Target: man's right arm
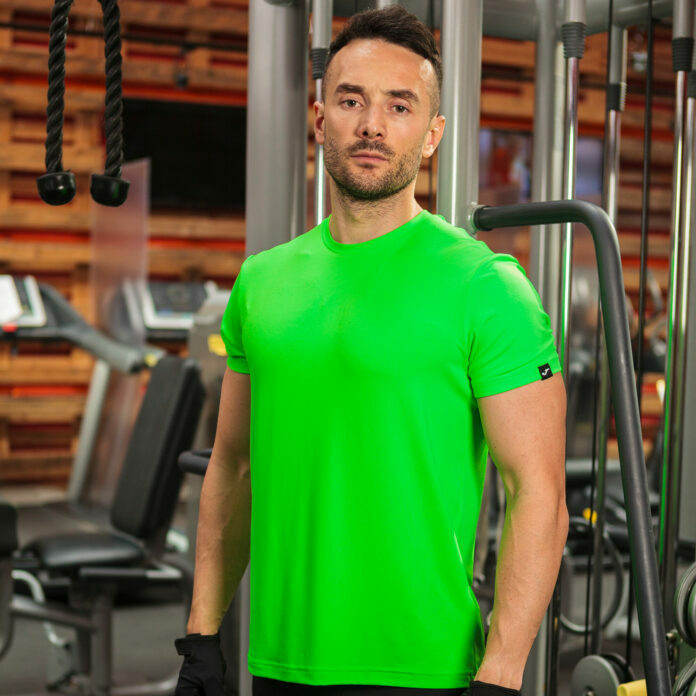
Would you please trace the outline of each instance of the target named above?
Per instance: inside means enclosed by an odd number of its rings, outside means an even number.
[[[195,571],[192,605],[186,632],[207,635],[216,633],[249,562],[251,503],[249,448],[250,412],[250,376],[227,369],[223,381],[215,442],[203,484],[200,501],[195,560]]]

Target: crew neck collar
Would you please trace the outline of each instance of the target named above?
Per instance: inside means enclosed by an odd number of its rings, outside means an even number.
[[[330,224],[331,216],[325,218],[321,224],[321,236],[326,247],[331,251],[342,254],[353,254],[370,253],[374,251],[387,248],[398,242],[410,234],[417,227],[417,223],[431,213],[424,209],[402,225],[380,236],[362,242],[352,243],[340,243],[333,238],[330,231]]]

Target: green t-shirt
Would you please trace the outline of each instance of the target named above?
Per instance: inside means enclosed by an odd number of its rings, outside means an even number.
[[[487,453],[476,399],[515,388],[561,371],[548,321],[535,290],[513,257],[493,254],[485,244],[425,210],[404,225],[375,239],[355,244],[338,244],[331,236],[327,220],[300,237],[247,258],[235,283],[221,326],[230,369],[250,374],[251,398],[250,448],[252,497],[249,672],[259,676],[314,685],[359,684],[441,688],[465,687],[473,677],[483,654],[484,642],[479,610],[472,589],[473,552]]]

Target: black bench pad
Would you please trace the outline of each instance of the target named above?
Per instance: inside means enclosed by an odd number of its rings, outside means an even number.
[[[105,532],[103,533],[83,533],[65,534],[41,538],[29,544],[24,548],[36,555],[43,567],[53,570],[67,570],[87,566],[134,566],[144,560],[144,553],[141,547],[134,541],[113,533]]]

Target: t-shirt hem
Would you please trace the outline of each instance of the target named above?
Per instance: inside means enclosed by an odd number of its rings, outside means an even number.
[[[550,368],[552,375],[562,372],[559,359],[555,352],[550,355],[543,355],[533,362],[531,361],[513,371],[509,372],[497,379],[487,379],[483,385],[473,384],[474,395],[476,399],[498,394],[538,381],[542,380],[541,369],[547,366]]]
[[[227,366],[233,371],[246,374],[249,374],[250,372],[249,368],[244,359],[235,358],[228,356],[227,361]]]
[[[426,688],[466,688],[473,677],[473,673],[433,673],[375,669],[323,668],[291,666],[273,662],[249,658],[248,665],[250,673],[255,676],[308,685],[360,685]]]

